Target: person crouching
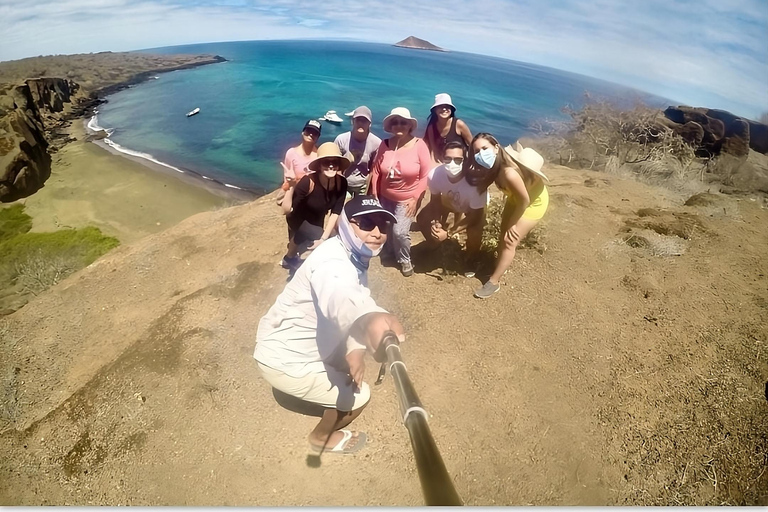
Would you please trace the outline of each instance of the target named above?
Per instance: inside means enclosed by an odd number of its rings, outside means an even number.
[[[396,218],[372,196],[355,196],[344,206],[338,225],[338,234],[316,248],[305,261],[259,323],[254,357],[261,373],[267,382],[281,392],[324,408],[321,420],[308,436],[312,452],[351,453],[359,450],[366,442],[366,434],[342,429],[359,416],[370,399],[370,387],[363,381],[365,350],[375,353],[385,333],[391,330],[402,339],[404,331],[398,319],[376,304],[367,286],[367,272],[370,259],[379,254],[386,240],[387,231]]]
[[[468,277],[474,277],[482,238],[482,233],[485,222],[485,209],[489,199],[487,187],[478,187],[469,183],[466,177],[466,146],[461,142],[451,141],[444,146],[441,158],[443,163],[435,168],[429,176],[428,185],[430,192],[430,201],[417,216],[417,223],[428,244],[435,247],[449,238],[461,233],[466,233],[466,252],[463,273]],[[447,222],[449,213],[453,213],[453,221],[450,227]]]

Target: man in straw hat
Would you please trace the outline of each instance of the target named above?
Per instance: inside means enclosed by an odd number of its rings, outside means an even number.
[[[346,454],[360,450],[366,442],[366,433],[343,429],[358,416],[370,399],[370,388],[364,381],[364,355],[367,350],[379,357],[376,351],[386,331],[393,330],[402,341],[404,330],[397,318],[378,306],[371,297],[367,284],[367,271],[370,259],[380,253],[395,217],[373,196],[355,196],[345,205],[339,220],[338,235],[321,244],[306,260],[259,323],[254,357],[265,380],[280,392],[322,408],[321,419],[308,437],[310,449],[315,454],[325,452]]]
[[[485,299],[499,291],[501,278],[513,261],[518,244],[528,234],[544,215],[548,206],[548,192],[544,182],[549,180],[541,170],[544,163],[543,157],[531,148],[523,148],[518,142],[503,149],[494,137],[487,133],[479,133],[473,140],[471,151],[474,155],[475,165],[487,170],[489,176],[493,177],[498,188],[504,192],[507,197],[502,216],[498,246],[498,257],[494,271],[486,283],[474,293],[475,297]]]
[[[381,143],[381,139],[370,131],[372,120],[371,110],[366,106],[359,106],[352,112],[352,130],[338,135],[334,141],[341,151],[343,155],[350,159],[352,163],[345,173],[348,184],[348,192],[352,195],[364,194],[367,188],[370,169],[369,165],[375,157],[376,151]]]

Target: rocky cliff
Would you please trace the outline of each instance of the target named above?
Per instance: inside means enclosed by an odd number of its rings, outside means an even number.
[[[65,105],[71,103],[80,88],[77,84],[69,80],[58,78],[38,78],[26,80],[22,85],[13,86],[0,97],[0,201],[9,202],[28,196],[40,189],[50,175],[51,159],[49,152],[50,141],[53,137],[47,135],[64,122]]]

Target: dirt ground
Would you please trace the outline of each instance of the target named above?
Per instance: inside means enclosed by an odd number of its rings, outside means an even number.
[[[714,193],[694,197],[604,174],[551,166],[551,209],[506,276],[500,293],[483,302],[470,295],[481,282],[441,271],[439,254],[427,254],[414,234],[416,274],[407,280],[394,268],[372,264],[371,288],[381,304],[400,316],[409,333],[402,350],[412,380],[430,416],[430,426],[460,496],[469,505],[585,505],[768,504],[768,278],[768,211],[757,200]],[[408,436],[401,422],[392,379],[373,387],[378,367],[371,359],[365,378],[372,386],[372,402],[354,426],[369,433],[369,444],[354,456],[323,455],[318,466],[308,459],[306,436],[317,420],[279,407],[252,359],[257,323],[285,284],[286,272],[277,265],[285,240],[284,221],[270,197],[249,204],[195,215],[175,226],[119,248],[0,321],[0,369],[4,396],[0,418],[0,503],[6,505],[419,505],[423,502]]]

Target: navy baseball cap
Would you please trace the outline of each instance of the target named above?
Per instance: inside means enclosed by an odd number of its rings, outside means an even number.
[[[345,204],[344,208],[347,218],[351,220],[352,218],[376,213],[384,214],[390,220],[394,223],[396,220],[395,216],[389,211],[383,207],[379,201],[375,196],[361,195],[357,195],[351,199]]]

